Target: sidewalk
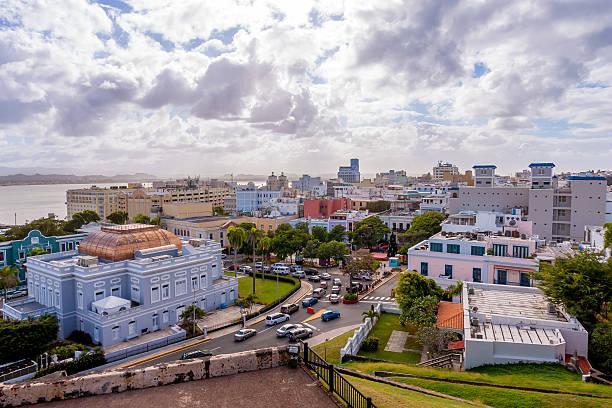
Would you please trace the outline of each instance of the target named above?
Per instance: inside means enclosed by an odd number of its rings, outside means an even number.
[[[209,331],[217,327],[220,327],[242,318],[240,313],[241,307],[233,305],[223,309],[218,309],[210,313],[203,318],[198,320],[197,323],[198,327],[202,330],[206,327],[208,331]],[[265,307],[265,305],[258,304],[254,304],[250,312],[257,312]]]
[[[352,325],[343,327],[328,331],[328,332],[315,336],[311,338],[304,342],[308,343],[309,347],[313,347],[322,343],[328,340],[330,340],[343,334],[351,330],[355,330],[359,328],[359,324],[355,324],[357,325]]]

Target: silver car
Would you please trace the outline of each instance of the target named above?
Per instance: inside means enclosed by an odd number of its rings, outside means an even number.
[[[291,323],[293,324],[286,324],[277,329],[276,333],[277,337],[285,337],[291,331],[295,329],[296,329],[304,327],[300,324],[296,323]]]

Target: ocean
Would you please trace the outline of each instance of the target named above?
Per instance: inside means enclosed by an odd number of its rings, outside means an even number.
[[[88,188],[94,185],[101,187],[106,187],[114,185],[127,185],[127,183],[118,183],[67,184],[24,185],[4,186],[0,186],[0,224],[15,225],[15,213],[18,225],[38,218],[47,217],[49,213],[54,213],[59,219],[63,219],[67,216],[66,201],[66,190],[71,189],[84,188]]]

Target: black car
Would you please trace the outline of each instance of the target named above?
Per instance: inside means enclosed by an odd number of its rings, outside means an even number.
[[[213,356],[213,353],[209,351],[199,350],[183,353],[180,359],[185,360],[195,358],[208,357]]]
[[[318,270],[313,268],[305,268],[304,271],[305,274],[308,275],[318,275]]]
[[[312,275],[308,277],[308,280],[314,282],[320,282],[320,277],[317,275]]]

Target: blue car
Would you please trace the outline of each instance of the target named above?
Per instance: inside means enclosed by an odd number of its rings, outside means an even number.
[[[328,321],[340,317],[340,312],[332,310],[328,311],[327,311],[321,315],[322,322],[323,321]]]
[[[302,306],[304,307],[308,307],[312,306],[318,302],[318,299],[313,297],[307,297],[309,298],[305,298],[302,302]]]

